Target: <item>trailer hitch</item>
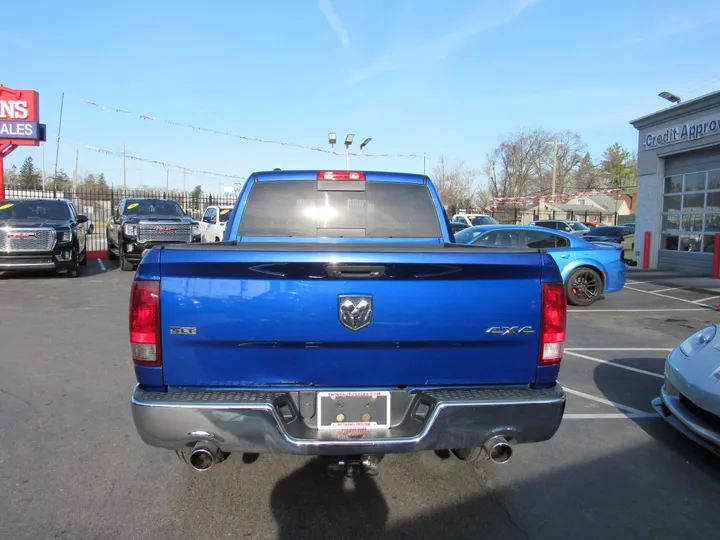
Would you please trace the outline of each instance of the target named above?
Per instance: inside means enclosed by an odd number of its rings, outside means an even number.
[[[384,456],[380,454],[369,454],[365,455],[357,455],[329,457],[327,463],[327,471],[330,476],[335,477],[344,476],[350,478],[355,478],[363,476],[375,476],[379,473],[378,466]]]

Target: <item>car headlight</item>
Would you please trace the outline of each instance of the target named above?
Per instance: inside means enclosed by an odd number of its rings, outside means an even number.
[[[72,241],[72,232],[70,231],[59,231],[58,234],[58,242],[59,242],[63,243]]]
[[[199,223],[193,223],[191,228],[193,237],[194,236],[199,236],[200,234],[200,227]]]
[[[688,357],[690,357],[701,350],[716,337],[717,330],[716,326],[710,326],[694,334],[679,346],[680,350]]]
[[[125,224],[123,228],[123,231],[126,236],[133,237],[137,236],[137,225],[135,224]]]

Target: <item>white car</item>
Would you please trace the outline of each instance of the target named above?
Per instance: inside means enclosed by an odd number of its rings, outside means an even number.
[[[491,225],[500,223],[497,220],[490,216],[483,214],[456,214],[451,221],[457,223],[463,223],[470,227],[474,226],[485,225]]]
[[[226,225],[229,219],[232,210],[232,206],[210,206],[207,207],[200,223],[201,237],[201,242],[217,242],[221,241],[224,235]]]

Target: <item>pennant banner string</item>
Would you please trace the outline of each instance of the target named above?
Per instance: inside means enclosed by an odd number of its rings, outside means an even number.
[[[284,146],[319,152],[339,156],[346,155],[346,152],[341,152],[289,142],[277,140],[270,140],[241,135],[234,133],[198,126],[182,122],[173,121],[100,104],[89,100],[81,99],[82,102],[89,106],[126,115],[133,116],[146,121],[155,121],[165,123],[173,126],[186,128],[209,133],[231,137],[247,141],[267,144],[271,144]],[[348,152],[349,155],[360,157],[383,157],[406,158],[414,158],[423,157],[423,154],[401,154],[379,153],[362,153]]]

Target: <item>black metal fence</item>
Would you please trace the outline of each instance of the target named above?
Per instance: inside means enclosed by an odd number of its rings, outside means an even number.
[[[79,188],[75,190],[56,191],[29,190],[10,188],[5,188],[5,199],[38,198],[66,199],[72,201],[79,214],[85,215],[89,218],[88,227],[92,232],[88,238],[88,250],[92,257],[105,257],[107,252],[106,228],[108,220],[122,199],[130,197],[139,197],[176,200],[187,214],[200,221],[206,208],[213,205],[234,205],[237,195],[232,193],[220,196],[195,192],[134,190],[98,189],[87,189]]]
[[[506,224],[526,225],[533,221],[546,220],[568,220],[599,224],[612,225],[620,223],[632,221],[632,216],[619,216],[618,214],[603,212],[599,210],[596,212],[589,211],[581,212],[565,211],[561,210],[549,211],[525,210],[521,208],[513,207],[504,208],[500,207],[492,212],[493,217],[501,223]]]

